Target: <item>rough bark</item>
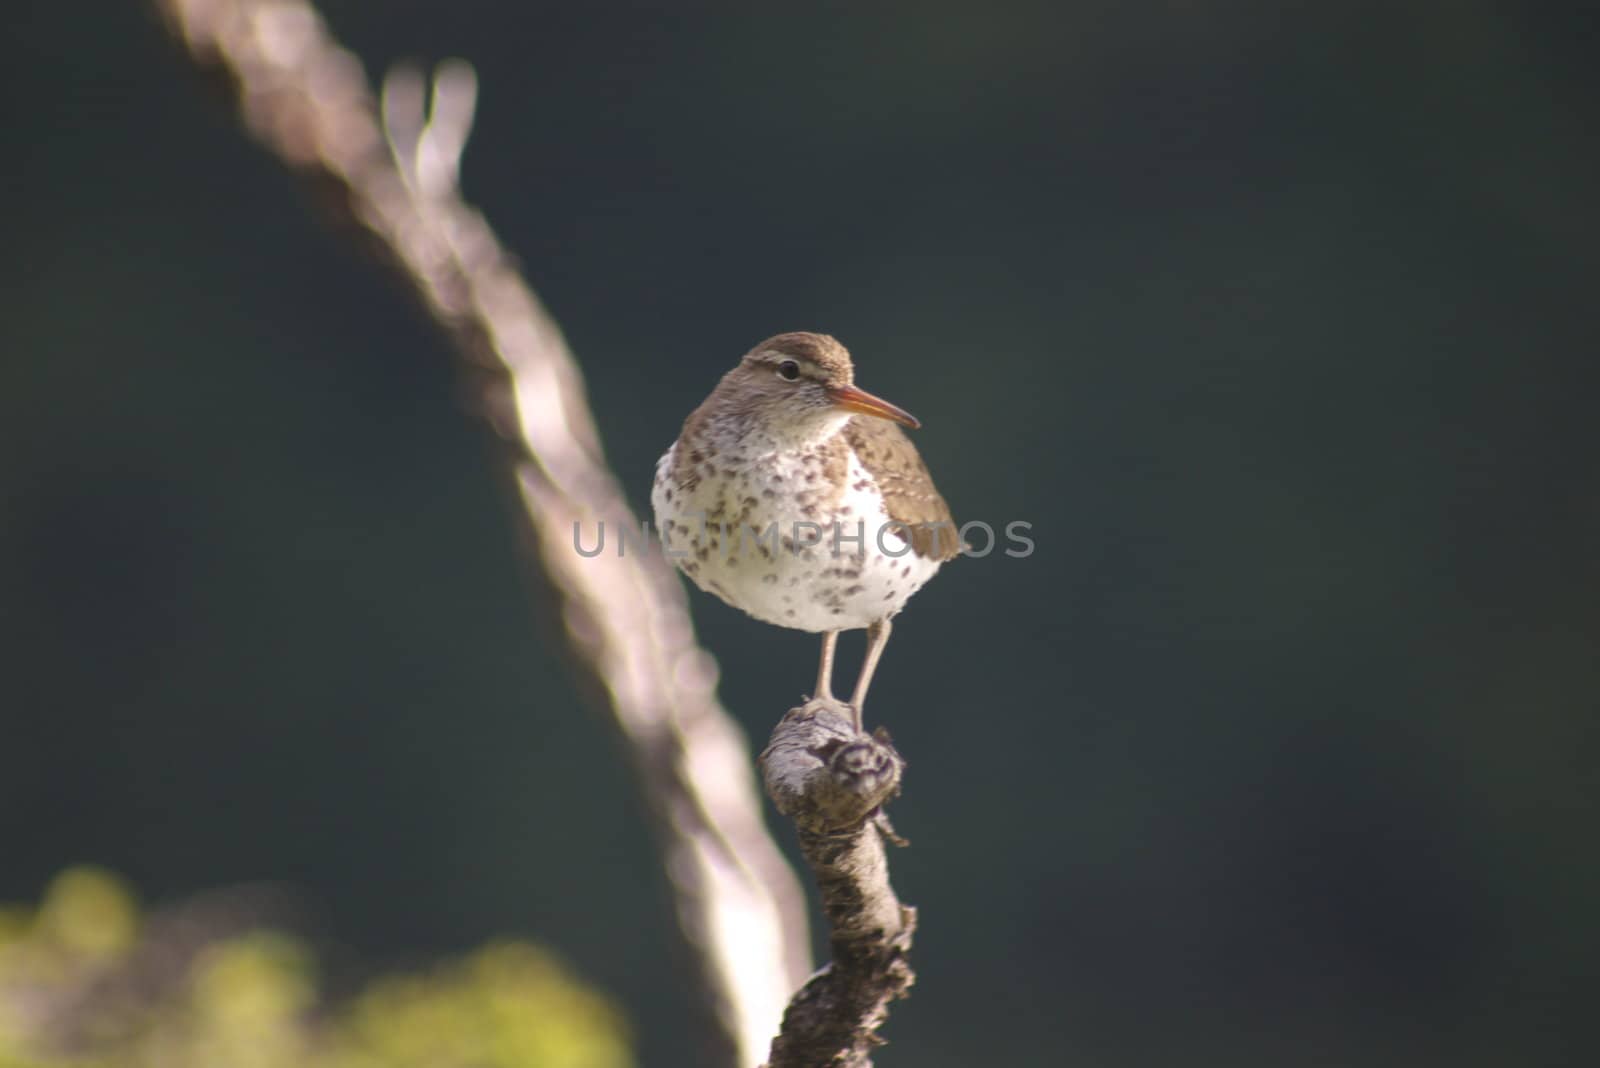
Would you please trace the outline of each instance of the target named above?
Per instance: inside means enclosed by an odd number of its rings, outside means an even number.
[[[915,910],[901,903],[890,885],[884,839],[896,841],[881,807],[899,792],[904,763],[882,727],[871,736],[855,732],[849,707],[837,702],[814,701],[786,713],[759,760],[767,790],[777,807],[795,822],[804,858],[814,873],[829,926],[832,959],[792,999],[771,1050],[768,1068],[868,1068],[873,1049],[884,1042],[877,1033],[893,1000],[906,995],[915,978],[907,960],[916,920]]]
[[[721,1038],[710,1064],[755,1065],[775,1031],[785,1002],[810,969],[805,902],[792,872],[766,832],[742,733],[716,702],[714,662],[695,642],[681,585],[657,552],[580,556],[573,543],[575,523],[592,532],[601,521],[614,531],[641,529],[604,457],[576,362],[557,327],[480,214],[461,200],[457,179],[459,158],[472,122],[477,83],[469,65],[443,65],[430,86],[412,70],[391,73],[381,98],[382,118],[358,60],[338,45],[315,10],[303,0],[155,0],[170,29],[198,66],[224,76],[250,132],[283,162],[331,193],[337,214],[368,232],[436,322],[469,373],[484,414],[510,448],[521,525],[540,573],[559,599],[572,651],[618,728],[652,810],[682,928]]]

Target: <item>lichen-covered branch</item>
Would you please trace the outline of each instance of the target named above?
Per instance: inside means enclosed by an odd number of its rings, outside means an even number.
[[[892,1001],[906,995],[915,978],[907,959],[916,920],[915,910],[901,903],[890,884],[883,839],[894,837],[880,807],[898,793],[904,764],[881,727],[872,737],[855,732],[848,706],[818,699],[787,713],[759,760],[767,790],[779,809],[796,823],[803,855],[815,875],[829,926],[832,960],[812,977],[791,1001],[771,1050],[768,1068],[868,1068],[872,1050],[884,1041],[877,1034]]]
[[[749,1068],[766,1049],[788,996],[810,971],[804,900],[792,873],[765,830],[743,735],[715,701],[715,666],[695,642],[682,589],[658,553],[579,555],[573,547],[573,526],[639,529],[606,462],[576,363],[555,323],[521,276],[482,215],[460,199],[458,161],[471,126],[477,87],[471,67],[459,62],[444,65],[430,85],[416,72],[397,71],[384,86],[381,117],[358,60],[339,46],[306,0],[156,0],[173,34],[200,66],[224,75],[254,136],[285,163],[334,193],[345,214],[370,233],[432,315],[470,372],[485,415],[511,448],[520,519],[542,574],[558,596],[578,664],[599,686],[652,806],[682,926],[722,1037],[722,1063]]]

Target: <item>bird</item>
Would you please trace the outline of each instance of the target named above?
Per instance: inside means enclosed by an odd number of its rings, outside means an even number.
[[[909,600],[963,546],[950,511],[914,445],[901,428],[921,428],[911,413],[856,386],[850,353],[837,339],[822,333],[792,332],[772,336],[751,348],[686,419],[678,437],[656,464],[651,500],[662,549],[696,586],[760,621],[822,635],[814,699],[836,704],[832,689],[834,653],[841,630],[867,630],[866,653],[848,706],[856,729],[861,732],[864,702],[897,615]]]

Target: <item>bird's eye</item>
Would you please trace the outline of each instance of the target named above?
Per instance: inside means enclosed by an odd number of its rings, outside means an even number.
[[[788,381],[796,381],[800,376],[800,369],[798,363],[793,360],[784,360],[779,365],[777,369],[778,374],[784,379]]]

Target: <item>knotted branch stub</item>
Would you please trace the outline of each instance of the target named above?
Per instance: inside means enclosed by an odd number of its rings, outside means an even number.
[[[830,930],[831,962],[815,973],[791,1001],[771,1050],[768,1068],[815,1068],[822,1065],[867,1068],[872,1050],[883,1042],[876,1032],[887,1017],[890,1002],[906,995],[915,977],[906,959],[916,922],[915,910],[900,903],[889,881],[881,806],[898,794],[905,763],[882,728],[869,737],[854,730],[848,705],[815,700],[787,712],[759,760],[766,789],[778,809],[796,823],[801,851],[816,878]]]

